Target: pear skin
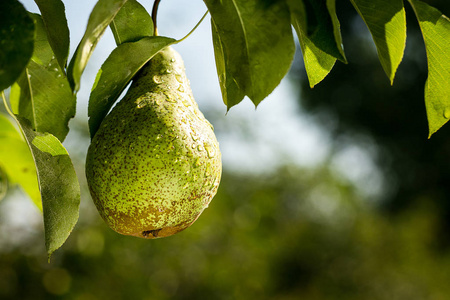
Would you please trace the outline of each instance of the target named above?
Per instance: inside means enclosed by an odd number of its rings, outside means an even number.
[[[136,75],[126,95],[103,120],[89,147],[86,162],[86,176],[93,200],[102,218],[112,229],[121,234],[147,238],[158,238],[172,235],[190,226],[210,203],[218,188],[222,172],[221,155],[212,125],[207,121],[194,100],[181,56],[171,47],[167,47],[154,56]]]

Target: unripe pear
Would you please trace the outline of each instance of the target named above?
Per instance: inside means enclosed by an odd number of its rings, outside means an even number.
[[[135,77],[126,95],[104,119],[94,137],[88,150],[86,165],[86,175],[90,191],[95,204],[101,216],[110,227],[118,233],[146,238],[165,237],[178,232],[190,226],[210,203],[218,188],[222,167],[219,146],[211,125],[200,111],[197,104],[194,100],[181,57],[173,48],[167,47],[154,56]]]

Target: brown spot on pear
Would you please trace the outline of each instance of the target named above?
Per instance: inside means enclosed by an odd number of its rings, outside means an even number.
[[[101,216],[110,227],[118,233],[146,238],[157,238],[172,235],[190,226],[210,203],[218,188],[222,167],[219,146],[211,125],[200,111],[197,104],[194,100],[181,57],[173,48],[167,47],[154,56],[135,77],[130,88],[125,96],[104,119],[94,137],[88,150],[86,164],[86,174],[89,187],[93,200]]]

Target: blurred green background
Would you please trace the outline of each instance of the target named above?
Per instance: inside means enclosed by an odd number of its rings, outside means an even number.
[[[102,222],[89,196],[84,178],[85,151],[89,141],[85,115],[71,122],[72,131],[67,143],[82,185],[82,202],[79,222],[66,243],[48,263],[44,247],[43,230],[38,213],[18,189],[10,190],[7,198],[0,203],[0,299],[66,299],[81,300],[114,299],[356,299],[450,299],[450,135],[450,125],[445,126],[428,140],[423,90],[427,69],[424,45],[412,11],[407,4],[408,38],[405,56],[392,87],[383,72],[370,37],[361,20],[347,1],[336,1],[349,65],[338,63],[328,77],[313,89],[309,88],[299,52],[285,84],[292,87],[291,101],[298,118],[304,120],[324,143],[314,142],[316,153],[323,153],[320,159],[299,153],[315,163],[299,163],[294,154],[285,155],[283,140],[303,140],[303,133],[294,134],[275,127],[282,139],[263,139],[253,131],[254,121],[249,115],[260,112],[244,105],[243,113],[225,115],[219,95],[201,95],[197,100],[208,119],[214,124],[224,155],[223,178],[217,196],[192,227],[172,237],[155,240],[146,240],[118,235]],[[448,0],[429,1],[449,16]],[[260,146],[272,149],[268,154],[251,157],[251,151],[258,152]],[[240,140],[257,141],[245,146],[228,137],[238,135]],[[272,118],[285,119],[283,112],[273,112]],[[194,94],[202,85],[193,77]],[[267,101],[284,103],[275,96]],[[244,162],[251,159],[258,168]],[[233,156],[240,156],[239,160],[233,164]],[[207,102],[219,102],[219,108]],[[256,148],[243,151],[250,144]]]

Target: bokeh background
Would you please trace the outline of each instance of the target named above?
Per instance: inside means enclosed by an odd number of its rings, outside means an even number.
[[[281,84],[256,110],[248,99],[226,113],[215,72],[214,58],[208,19],[186,40],[175,47],[184,58],[193,91],[201,109],[214,126],[221,146],[224,166],[223,177],[217,196],[192,227],[172,237],[156,240],[146,240],[118,235],[104,224],[91,201],[84,177],[84,161],[89,141],[87,122],[87,100],[97,71],[114,46],[112,35],[108,31],[97,47],[85,73],[78,97],[77,117],[70,122],[71,131],[65,143],[73,159],[82,188],[80,220],[64,246],[56,252],[48,264],[44,243],[42,216],[20,189],[14,187],[0,204],[0,299],[63,299],[86,300],[121,299],[374,299],[450,299],[450,125],[445,126],[428,140],[423,92],[427,71],[425,50],[418,26],[410,6],[406,2],[408,34],[405,56],[392,87],[381,67],[372,40],[362,20],[347,1],[339,0],[337,6],[348,64],[337,63],[330,75],[314,89],[309,88],[300,52],[296,56],[291,70]],[[164,0],[161,4],[158,20],[160,34],[181,39],[207,10],[202,1]],[[96,1],[65,1],[71,35],[71,54],[82,36],[90,12]],[[427,1],[450,16],[450,3],[446,0]],[[30,11],[38,12],[31,0],[22,1]],[[141,1],[150,10],[153,1]]]

